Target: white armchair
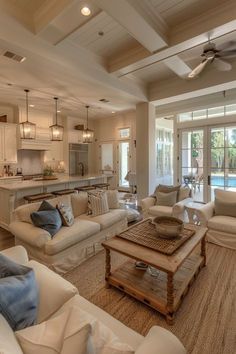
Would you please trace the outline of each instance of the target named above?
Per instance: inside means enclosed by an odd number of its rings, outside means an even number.
[[[178,218],[182,220],[186,220],[187,218],[185,207],[186,203],[191,202],[192,198],[189,197],[177,202],[172,206],[168,206],[156,205],[156,199],[154,196],[150,196],[141,200],[140,205],[142,208],[143,216],[146,217],[167,216],[172,216]],[[189,189],[189,196],[191,192]]]
[[[236,217],[232,216],[235,209],[236,199],[236,193],[229,191],[219,190],[215,189],[215,197],[218,198],[231,208],[232,214],[231,216],[227,215],[227,209],[225,210],[222,209],[222,216],[219,209],[216,214],[215,203],[214,201],[210,202],[203,206],[198,210],[196,212],[201,225],[208,227],[207,240],[212,243],[228,248],[236,250]]]

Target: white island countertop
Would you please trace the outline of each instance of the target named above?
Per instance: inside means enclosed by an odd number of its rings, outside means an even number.
[[[87,174],[89,175],[79,176],[68,176],[70,175],[60,177],[59,175],[57,180],[24,180],[6,184],[1,184],[1,181],[0,184],[0,189],[4,190],[13,191],[21,190],[26,189],[32,188],[43,187],[60,184],[74,182],[89,181],[95,179],[106,177],[106,175],[100,174]]]

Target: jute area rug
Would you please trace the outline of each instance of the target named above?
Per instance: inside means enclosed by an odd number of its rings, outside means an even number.
[[[181,306],[176,315],[175,323],[172,327],[167,325],[163,316],[150,308],[118,290],[114,288],[105,289],[104,275],[105,269],[105,252],[103,251],[91,258],[80,266],[67,273],[64,277],[75,285],[79,290],[80,294],[131,328],[144,336],[153,325],[158,325],[172,331],[183,343],[188,353],[195,354],[236,354],[236,251],[223,248],[212,244],[207,244],[207,267],[203,268],[195,281],[192,285]],[[112,252],[112,263],[113,269],[121,264],[125,261],[125,257]]]

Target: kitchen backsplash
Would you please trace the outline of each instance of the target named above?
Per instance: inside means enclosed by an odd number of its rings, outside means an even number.
[[[18,150],[17,154],[18,162],[16,165],[12,166],[15,170],[17,167],[22,168],[22,171],[23,175],[38,174],[43,172],[44,164],[44,159],[43,161],[44,155],[44,151],[28,150]]]

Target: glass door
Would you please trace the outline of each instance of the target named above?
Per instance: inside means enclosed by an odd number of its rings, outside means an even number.
[[[208,141],[210,142],[209,155],[209,161],[208,188],[208,200],[214,200],[214,191],[216,188],[221,189],[232,190],[236,191],[236,126],[221,126],[217,127],[209,127],[209,137]]]
[[[205,184],[206,186],[206,180],[204,177],[204,171],[206,164],[205,148],[206,144],[205,139],[206,134],[204,129],[199,129],[195,129],[181,130],[179,135],[180,141],[180,154],[179,158],[180,162],[180,177],[179,181],[185,185],[190,187],[192,191],[192,195],[195,201],[203,202],[206,201],[207,196],[205,195],[206,191]]]
[[[122,187],[129,188],[129,183],[126,177],[130,169],[129,167],[130,165],[130,142],[128,141],[121,141],[123,142],[119,142],[118,151],[119,149],[119,157],[118,161],[119,167],[119,187]]]

